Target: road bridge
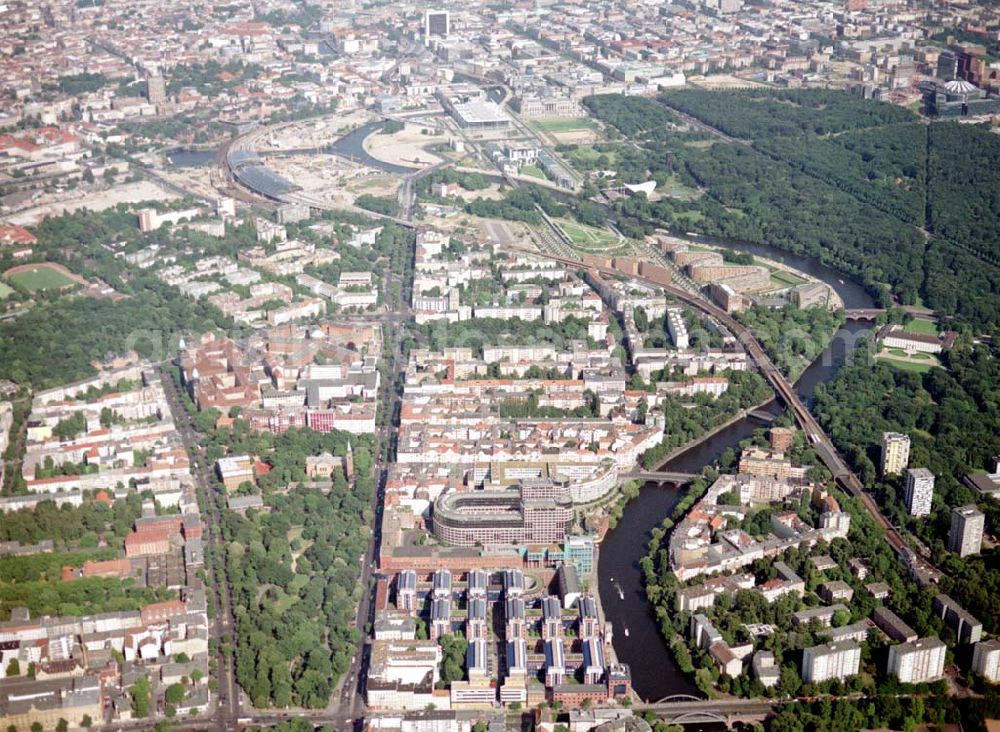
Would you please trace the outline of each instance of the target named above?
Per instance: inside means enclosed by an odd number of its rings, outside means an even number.
[[[415,183],[441,169],[452,165],[452,161],[445,160],[410,174],[405,177],[398,193],[398,199],[400,206],[400,218],[405,221],[412,222],[416,203]]]
[[[886,312],[886,309],[872,308],[866,309],[849,309],[845,310],[845,316],[847,320],[862,321],[873,321]]]
[[[696,478],[699,474],[665,471],[654,471],[636,470],[621,476],[623,478],[641,480],[645,482],[671,483],[678,484],[685,484],[690,482]]]

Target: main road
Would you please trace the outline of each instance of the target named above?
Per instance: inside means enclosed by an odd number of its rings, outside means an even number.
[[[218,693],[214,718],[215,728],[225,730],[234,729],[240,711],[239,692],[235,678],[232,647],[226,647],[225,639],[232,636],[235,629],[235,622],[231,600],[231,587],[225,574],[224,543],[221,534],[221,513],[217,503],[218,495],[213,486],[210,469],[199,446],[198,434],[195,430],[191,416],[185,408],[178,387],[170,370],[162,367],[160,373],[166,397],[174,417],[175,426],[190,460],[206,525],[206,546],[210,560],[206,590],[213,594],[215,615],[212,631],[217,642],[216,655],[216,674]],[[221,576],[215,572],[217,567],[223,567]]]
[[[325,714],[348,721],[365,714],[364,683],[369,659],[366,626],[374,621],[375,608],[372,588],[381,540],[382,513],[387,469],[395,448],[394,420],[399,410],[398,376],[403,366],[401,349],[405,325],[396,317],[382,320],[386,362],[386,382],[382,386],[378,407],[379,423],[377,429],[377,452],[374,466],[375,490],[372,500],[373,529],[369,545],[362,559],[361,579],[362,597],[358,605],[355,622],[360,635],[352,662],[345,675],[342,686],[331,697]],[[392,272],[387,269],[383,281],[383,291],[388,298],[390,282],[396,278],[405,278],[405,273]],[[406,316],[409,293],[402,287],[401,312],[394,314]]]

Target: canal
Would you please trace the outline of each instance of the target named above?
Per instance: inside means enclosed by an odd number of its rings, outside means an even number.
[[[683,489],[648,484],[628,506],[617,526],[607,534],[600,548],[599,592],[606,617],[615,630],[613,644],[619,660],[630,665],[634,690],[645,700],[654,701],[675,694],[700,695],[696,688],[676,667],[645,596],[639,560],[647,554],[650,532],[667,517],[683,493]],[[782,262],[825,282],[836,290],[848,309],[874,308],[874,300],[861,286],[813,259],[787,253],[772,247],[701,238],[695,240],[728,247]],[[830,380],[838,371],[859,335],[870,328],[869,324],[848,322],[837,333],[826,348],[796,382],[796,389],[807,405],[817,384]],[[680,454],[663,466],[664,471],[695,473],[716,460],[727,447],[734,447],[762,425],[745,418]],[[767,408],[776,414],[780,411],[779,405],[773,401]]]

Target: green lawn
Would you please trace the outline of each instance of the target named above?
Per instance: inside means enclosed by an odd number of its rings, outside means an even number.
[[[568,219],[557,219],[556,222],[579,249],[590,251],[603,251],[620,246],[619,239],[612,232],[594,227],[583,225]]]
[[[588,118],[567,119],[561,118],[550,118],[532,120],[531,124],[538,129],[552,133],[565,133],[578,131],[593,130],[597,128],[597,124],[592,120]]]
[[[615,150],[602,151],[597,149],[591,145],[578,145],[568,156],[569,161],[577,166],[588,167],[595,165],[602,155],[606,158],[608,166],[613,166],[617,159],[617,154]]]
[[[0,281],[0,300],[4,299],[14,292],[12,288],[5,284]]]
[[[72,279],[49,267],[40,266],[30,270],[26,270],[8,275],[7,279],[20,287],[32,292],[39,290],[57,289],[75,284]]]
[[[927,372],[934,368],[936,364],[928,363],[921,363],[893,358],[880,353],[878,358],[888,363],[895,368],[905,371],[909,371],[922,374]]]
[[[275,593],[276,597],[274,601],[274,607],[277,613],[282,614],[288,611],[300,598],[294,594],[289,594],[280,588],[275,588]]]
[[[547,179],[546,175],[541,169],[534,165],[523,165],[520,170],[520,174],[524,176],[529,176],[545,180]]]
[[[683,211],[672,215],[672,222],[676,222],[683,221],[690,225],[699,223],[700,221],[704,219],[704,214],[700,211],[690,210],[692,211]]]
[[[904,326],[904,331],[911,333],[937,336],[938,332],[937,323],[920,318],[915,318]]]
[[[701,197],[702,193],[698,189],[687,186],[682,183],[674,176],[665,181],[663,185],[658,187],[656,192],[663,196],[674,198],[680,200],[690,201]]]
[[[771,278],[789,286],[796,286],[804,284],[808,281],[807,280],[784,270],[777,270],[772,271]]]

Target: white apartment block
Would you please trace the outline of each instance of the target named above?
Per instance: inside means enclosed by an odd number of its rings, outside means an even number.
[[[972,666],[972,670],[986,678],[990,682],[995,683],[1000,682],[1000,638],[986,641],[981,641],[975,645]]]
[[[688,349],[690,344],[688,331],[681,311],[676,308],[668,308],[666,314],[668,331],[673,342],[677,349],[682,350]]]
[[[973,505],[962,506],[952,509],[950,530],[948,540],[949,550],[958,554],[962,557],[980,553],[985,521],[985,515]]]
[[[946,651],[946,644],[937,637],[928,637],[892,646],[889,650],[887,673],[896,676],[901,683],[923,683],[942,677]]]
[[[802,665],[802,678],[805,683],[817,683],[836,678],[842,680],[858,673],[861,649],[858,643],[852,640],[847,640],[812,647],[804,650]]]
[[[881,461],[881,471],[883,476],[901,474],[908,464],[910,448],[910,438],[906,435],[894,432],[885,432],[882,436]]]
[[[927,516],[931,510],[935,480],[935,476],[926,468],[911,468],[907,470],[905,500],[908,513],[912,516]]]

